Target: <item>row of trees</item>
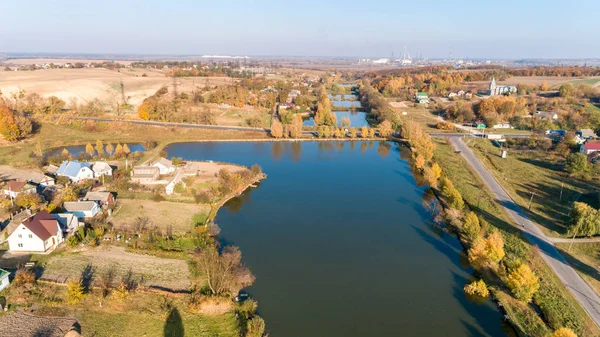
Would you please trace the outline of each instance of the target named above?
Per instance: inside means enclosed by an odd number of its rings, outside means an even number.
[[[297,115],[293,115],[291,123],[287,124],[284,124],[275,118],[273,119],[270,131],[271,136],[275,138],[302,138],[302,126],[303,122],[301,116],[296,114]]]
[[[376,121],[380,123],[386,120],[391,121],[393,129],[397,129],[401,124],[401,121],[394,110],[380,92],[373,88],[369,80],[365,78],[359,85],[359,98],[361,105]]]
[[[326,89],[324,85],[322,85],[317,88],[317,107],[313,120],[314,118],[315,125],[320,126],[324,125],[327,126],[337,126],[337,119],[336,115],[332,111],[332,106]]]
[[[125,142],[122,146],[119,142],[116,147],[109,143],[105,146],[102,141],[98,139],[95,146],[90,143],[87,144],[85,150],[87,154],[91,157],[96,156],[101,157],[105,157],[114,156],[118,158],[129,155],[131,151],[128,145]],[[61,154],[64,157],[68,157],[69,153],[64,148]]]

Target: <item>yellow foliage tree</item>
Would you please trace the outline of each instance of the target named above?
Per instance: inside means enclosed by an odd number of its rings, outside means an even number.
[[[142,103],[138,109],[138,115],[141,119],[145,120],[149,120],[150,114],[150,107],[148,103],[144,102],[145,103]]]
[[[96,143],[96,145],[95,149],[99,156],[103,156],[104,154],[104,146],[101,140],[99,138]]]
[[[496,263],[500,262],[504,258],[505,254],[504,247],[504,241],[502,236],[499,231],[495,231],[489,235],[486,240],[487,242],[487,254],[490,260]]]
[[[387,137],[391,136],[393,131],[391,122],[387,120],[386,120],[379,124],[378,129],[379,127],[379,133],[381,137]]]
[[[88,143],[86,146],[86,153],[91,156],[93,156],[95,152],[94,147],[90,144],[92,143]]]
[[[524,302],[529,302],[535,293],[539,288],[539,279],[533,272],[528,265],[519,261],[510,271],[507,277],[506,284],[517,299]]]
[[[465,284],[464,290],[466,294],[479,296],[484,298],[489,296],[489,291],[485,282],[481,279],[477,281],[474,281],[466,285]]]
[[[108,143],[106,147],[106,152],[108,155],[112,155],[114,151],[115,150],[113,145],[110,143]]]
[[[69,303],[71,304],[75,304],[81,301],[84,297],[84,289],[82,284],[80,280],[71,280],[67,282],[67,298]]]
[[[463,226],[463,230],[464,234],[472,240],[476,238],[478,236],[481,229],[478,217],[477,216],[474,212],[470,212],[465,216],[465,220]]]
[[[61,152],[61,156],[66,158],[67,157],[69,156],[69,152],[65,147]]]
[[[422,169],[424,167],[425,163],[425,159],[422,155],[418,154],[415,159],[415,165],[418,169]]]
[[[442,170],[440,166],[435,162],[434,162],[431,167],[433,172],[436,177],[436,179],[438,179],[440,178],[442,174]]]
[[[123,155],[123,147],[120,143],[118,144],[117,144],[114,154],[117,157],[119,157]]]
[[[370,138],[374,138],[375,136],[375,129],[371,128],[369,130],[369,136]]]
[[[472,266],[478,269],[486,267],[495,268],[497,264],[505,255],[504,248],[504,242],[500,233],[496,231],[485,238],[479,236],[474,239],[468,252],[468,259]]]
[[[281,122],[280,122],[276,119],[274,119],[272,123],[270,133],[272,137],[277,138],[282,138],[283,136],[283,126]]]
[[[369,132],[369,128],[367,126],[363,126],[361,129],[361,137],[364,138],[368,138]]]
[[[126,156],[127,155],[131,152],[127,144],[125,144],[127,143],[123,144],[123,152]]]
[[[577,337],[576,333],[569,328],[565,327],[564,327],[555,331],[552,335],[552,337]]]

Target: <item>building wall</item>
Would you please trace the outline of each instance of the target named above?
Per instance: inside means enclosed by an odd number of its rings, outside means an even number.
[[[9,276],[7,273],[0,281],[0,291],[1,291],[7,287],[9,286]]]
[[[21,223],[13,233],[8,237],[9,247],[9,251],[37,251],[42,252],[46,251],[45,243],[22,224]],[[22,247],[19,247],[19,244],[22,244]],[[29,235],[33,236],[30,239]],[[21,237],[18,236],[21,235]]]

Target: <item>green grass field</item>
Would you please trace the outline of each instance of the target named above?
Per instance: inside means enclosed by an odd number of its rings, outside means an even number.
[[[510,195],[523,209],[527,210],[533,191],[535,194],[531,203],[531,208],[528,212],[532,219],[540,225],[550,235],[559,236],[566,235],[566,224],[569,220],[569,215],[574,201],[578,200],[583,193],[596,191],[600,186],[597,181],[586,181],[570,177],[563,169],[563,160],[548,153],[530,150],[521,151],[517,150],[509,150],[506,159],[500,158],[500,149],[487,140],[473,140],[470,145],[483,163],[503,186]]]
[[[589,77],[591,78],[587,78],[575,80],[568,82],[574,86],[578,86],[584,84],[592,85],[592,86],[597,83],[600,82],[600,77]]]

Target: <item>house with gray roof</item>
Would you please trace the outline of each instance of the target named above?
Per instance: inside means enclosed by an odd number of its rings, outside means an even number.
[[[112,172],[113,172],[112,168],[109,164],[105,162],[97,161],[91,167],[95,177],[97,178],[103,176],[112,176]]]
[[[67,177],[70,181],[74,182],[78,182],[82,180],[94,178],[94,172],[93,172],[90,164],[86,162],[80,162],[75,160],[73,161],[64,161],[57,170],[56,175],[59,176],[63,176]]]
[[[158,168],[161,175],[164,175],[172,173],[175,171],[175,167],[172,162],[172,161],[165,158],[160,158],[151,165]]]
[[[76,216],[76,217],[80,219],[93,218],[97,214],[98,214],[100,210],[100,206],[94,201],[75,201],[71,202],[64,202],[63,207],[66,213],[72,214]]]

